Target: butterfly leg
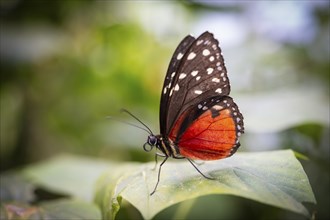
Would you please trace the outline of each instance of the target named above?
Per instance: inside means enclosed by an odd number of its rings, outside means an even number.
[[[160,179],[160,175],[162,166],[166,161],[168,158],[167,156],[166,156],[162,163],[160,165],[158,173],[158,179],[154,189],[152,192],[151,194],[150,192],[150,196],[152,196],[155,192],[159,183]]]
[[[212,180],[217,180],[215,178],[206,176],[206,175],[201,172],[193,162],[193,161],[188,158],[187,159],[194,167],[204,178]]]
[[[155,157],[155,165],[153,169],[151,170],[155,170],[157,166],[158,158],[157,160],[158,156],[161,157],[165,157],[167,156],[158,152],[156,152]]]

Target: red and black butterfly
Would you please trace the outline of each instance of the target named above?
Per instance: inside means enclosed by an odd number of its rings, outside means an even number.
[[[239,136],[244,132],[243,117],[233,99],[229,96],[230,90],[230,85],[223,57],[217,41],[211,33],[205,32],[196,39],[190,35],[184,38],[178,46],[173,55],[167,71],[161,95],[160,108],[160,134],[155,136],[147,126],[149,134],[147,141],[143,146],[145,151],[150,151],[155,146],[161,152],[156,152],[156,161],[158,156],[165,158],[160,165],[158,175],[158,181],[151,195],[155,192],[159,182],[161,168],[168,158],[171,157],[178,159],[186,158],[196,169],[200,174],[209,179],[214,179],[204,175],[196,166],[192,160],[216,160],[228,157],[235,153],[240,145],[239,140]],[[135,118],[137,118],[125,110],[124,110]]]

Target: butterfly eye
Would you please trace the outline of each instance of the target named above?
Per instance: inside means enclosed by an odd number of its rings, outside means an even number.
[[[157,137],[156,137],[153,135],[149,135],[148,138],[147,142],[143,145],[143,149],[147,152],[151,151],[153,148],[157,143]],[[148,148],[147,146],[148,144]]]
[[[152,146],[156,145],[157,141],[157,137],[156,137],[153,135],[149,135],[148,138],[147,143],[151,146]]]

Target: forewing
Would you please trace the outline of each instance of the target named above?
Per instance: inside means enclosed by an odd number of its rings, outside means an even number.
[[[182,114],[171,131],[169,138],[179,147],[180,153],[182,156],[193,159],[210,160],[215,160],[231,156],[237,150],[240,145],[239,141],[239,137],[244,131],[243,117],[234,101],[228,96],[218,96],[206,100],[199,103]]]
[[[215,97],[228,95],[230,92],[230,87],[224,62],[218,42],[211,33],[205,32],[191,43],[192,37],[189,41],[190,46],[184,48],[185,50],[182,57],[175,54],[172,59],[180,58],[175,65],[177,65],[172,79],[165,82],[163,92],[164,99],[162,99],[161,104],[161,118],[164,119],[162,123],[165,121],[164,130],[161,130],[162,134],[168,135],[181,114],[185,112],[193,106],[197,106],[200,100],[205,100],[211,97]],[[170,76],[169,72],[168,70],[167,77]],[[164,105],[163,101],[167,101]]]
[[[175,77],[176,75],[182,59],[187,51],[191,45],[195,40],[195,38],[189,35],[182,40],[176,49],[171,59],[165,78],[162,91],[160,105],[160,128],[161,134],[163,134],[168,130],[167,127],[167,118],[169,108],[170,98],[170,92],[173,88],[174,83],[177,79]]]

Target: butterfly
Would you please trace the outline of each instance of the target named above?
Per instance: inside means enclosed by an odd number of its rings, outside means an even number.
[[[160,180],[161,169],[163,165],[169,157],[177,159],[187,159],[202,176],[208,179],[214,179],[203,174],[194,163],[194,160],[216,160],[228,157],[234,154],[240,145],[239,138],[244,131],[243,117],[233,99],[229,96],[230,90],[230,85],[227,73],[219,43],[210,32],[204,32],[197,39],[190,35],[186,36],[180,43],[176,49],[171,59],[165,78],[161,94],[160,109],[160,135],[154,135],[150,129],[142,122],[126,110],[125,111],[145,126],[149,134],[147,141],[143,146],[145,151],[151,151],[155,146],[158,151],[155,155],[157,164],[157,157],[162,157],[164,158],[159,167],[157,183],[150,195],[155,193]]]

